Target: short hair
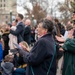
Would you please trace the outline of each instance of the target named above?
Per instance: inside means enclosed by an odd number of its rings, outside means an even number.
[[[13,59],[14,58],[10,55],[6,55],[4,59],[4,62],[11,62]]]
[[[43,20],[42,20],[38,23],[42,23],[42,27],[45,29],[48,29],[48,31],[46,32],[51,33],[52,33],[53,29],[53,22],[49,20],[45,19]]]
[[[21,42],[20,43],[25,46],[28,51],[29,51],[29,47],[27,43],[28,42],[23,41]]]
[[[23,19],[23,15],[19,13],[18,12],[18,16],[22,19]]]

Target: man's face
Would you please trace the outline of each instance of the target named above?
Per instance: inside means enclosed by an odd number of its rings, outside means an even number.
[[[19,20],[19,17],[17,13],[16,18],[16,20]]]
[[[72,15],[72,20],[75,20],[75,14]]]
[[[43,24],[41,23],[39,23],[37,29],[38,33],[38,37],[40,37],[46,34],[47,33],[47,29],[45,29],[43,28]]]

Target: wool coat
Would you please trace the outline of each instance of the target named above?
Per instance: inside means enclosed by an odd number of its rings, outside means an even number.
[[[62,48],[64,49],[64,62],[63,66],[62,75],[75,75],[75,37],[72,39],[67,39],[64,44]]]
[[[26,50],[20,50],[19,48],[19,53],[23,56],[24,62],[27,63],[26,74],[27,75],[47,75],[47,72],[49,71],[49,74],[48,75],[52,75],[56,75],[56,55],[55,55],[53,54],[55,53],[54,46],[55,48],[55,42],[52,35],[51,34],[47,34],[43,36],[42,36],[35,44],[33,48],[32,48],[30,52],[24,51]],[[53,56],[54,55],[54,56],[54,57],[50,70],[49,69],[50,63],[51,65],[51,63]]]

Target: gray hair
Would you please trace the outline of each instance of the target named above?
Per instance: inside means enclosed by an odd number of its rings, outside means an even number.
[[[51,33],[52,33],[53,29],[53,22],[49,20],[45,19],[46,20],[42,20],[39,22],[43,24],[42,25],[43,28],[49,30],[46,32]]]

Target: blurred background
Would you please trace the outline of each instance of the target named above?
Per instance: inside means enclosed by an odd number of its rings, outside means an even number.
[[[69,19],[70,19],[72,14],[75,9],[75,0],[0,0],[0,23],[4,22],[3,21],[7,23],[10,22],[11,22],[15,19],[15,15],[18,13],[16,12],[21,13],[23,14],[25,18],[30,18],[33,22],[34,26],[36,22],[43,18],[47,15],[48,15],[48,14],[53,16],[55,19],[56,17],[60,19],[62,23],[66,24]]]

